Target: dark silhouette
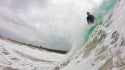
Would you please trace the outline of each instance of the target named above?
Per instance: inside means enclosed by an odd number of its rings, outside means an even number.
[[[89,25],[94,23],[95,17],[88,12],[87,13],[87,21]]]

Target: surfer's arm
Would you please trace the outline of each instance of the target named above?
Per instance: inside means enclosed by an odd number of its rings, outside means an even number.
[[[86,19],[89,24],[89,21],[87,17]]]
[[[88,24],[90,24],[90,21],[87,19]]]

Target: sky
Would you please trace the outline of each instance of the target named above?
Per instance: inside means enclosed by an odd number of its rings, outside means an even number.
[[[54,49],[67,50],[71,49],[71,47],[79,45],[78,44],[78,43],[82,37],[83,31],[86,27],[86,19],[85,21],[86,16],[86,12],[89,11],[91,12],[94,11],[95,7],[99,6],[100,5],[102,0],[92,0],[94,1],[88,0],[10,0],[0,0],[0,22],[1,20],[0,27],[0,35],[2,35],[11,39],[26,43],[29,43],[34,45],[41,46]]]

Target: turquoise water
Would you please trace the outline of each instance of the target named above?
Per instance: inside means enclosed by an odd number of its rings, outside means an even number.
[[[91,36],[93,32],[96,28],[98,26],[102,24],[104,19],[103,17],[110,12],[111,12],[111,11],[115,5],[117,1],[118,0],[107,0],[109,1],[104,1],[102,5],[96,10],[94,11],[94,15],[96,19],[95,23],[93,25],[87,29],[85,31],[83,35],[84,37],[82,41],[80,42],[83,43],[79,46],[76,47],[78,48],[75,48],[74,53],[78,51],[81,47],[83,47],[84,44],[87,43],[88,40]]]
[[[88,40],[94,30],[97,26],[102,24],[103,22],[104,17],[103,19],[103,17],[109,12],[112,10],[117,1],[118,0],[110,0],[105,2],[98,8],[100,9],[95,10],[95,14],[94,14],[96,18],[96,21],[93,26],[87,29],[85,34],[84,43]]]

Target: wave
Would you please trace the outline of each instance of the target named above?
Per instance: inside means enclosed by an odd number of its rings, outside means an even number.
[[[92,36],[93,36],[97,35],[95,33],[97,32],[98,28],[103,27],[103,24],[105,24],[104,21],[106,18],[105,16],[111,12],[116,4],[117,0],[105,0],[107,1],[103,1],[102,5],[100,7],[93,11],[94,15],[96,19],[95,23],[93,25],[89,26],[87,27],[89,28],[84,29],[83,39],[82,37],[81,41],[82,40],[80,45],[76,47],[73,48],[71,52],[71,53],[76,52],[80,49],[85,45],[86,45],[87,42],[91,41]]]
[[[125,58],[124,53],[125,55],[124,45],[125,47],[125,32],[124,34],[125,27],[124,29],[125,18],[124,20],[125,16],[123,15],[125,12],[125,1],[123,0],[107,0],[107,1],[103,3],[101,7],[100,7],[98,12],[95,12],[96,16],[99,16],[97,22],[97,24],[96,22],[92,28],[91,26],[87,32],[89,36],[85,37],[87,38],[85,43],[79,50],[72,54],[72,56],[68,58],[69,63],[65,66],[61,68],[64,70],[71,70],[69,69],[76,70],[95,70],[124,70],[125,68],[125,62],[124,64],[125,59],[123,58]]]

